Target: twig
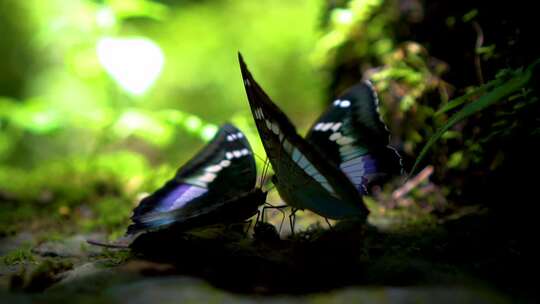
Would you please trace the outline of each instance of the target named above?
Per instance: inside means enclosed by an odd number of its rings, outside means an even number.
[[[478,22],[474,21],[473,20],[472,24],[477,34],[477,37],[475,47],[475,63],[476,71],[479,82],[483,85],[484,83],[480,57],[478,53],[477,52],[480,47],[482,47],[484,40],[484,36],[483,31]]]
[[[113,243],[99,242],[101,241],[92,240],[88,239],[87,242],[89,244],[104,247],[108,248],[125,249],[129,249],[129,245],[126,241],[126,243],[117,242]]]
[[[426,167],[419,173],[414,177],[406,182],[404,185],[397,189],[392,193],[392,199],[397,200],[401,198],[410,192],[410,191],[416,187],[422,182],[428,179],[429,177],[433,172],[434,170],[432,165]]]

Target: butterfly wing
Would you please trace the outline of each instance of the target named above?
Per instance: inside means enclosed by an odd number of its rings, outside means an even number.
[[[370,81],[365,81],[354,86],[334,101],[315,123],[305,138],[335,164],[336,163],[362,193],[366,193],[369,186],[383,181],[390,176],[401,172],[401,159],[396,150],[389,146],[389,132],[380,115],[377,94]]]
[[[175,223],[180,223],[186,220],[211,211],[238,197],[253,191],[256,183],[256,167],[251,148],[245,136],[235,127],[229,124],[224,124],[210,142],[190,160],[178,170],[174,178],[170,180],[162,187],[149,196],[143,199],[138,206],[134,209],[132,219],[133,223],[128,229],[128,233],[133,233],[144,229],[165,227]]]
[[[239,53],[239,59],[245,88],[252,113],[265,150],[275,172],[274,181],[281,197],[291,206],[302,209],[309,209],[323,216],[336,219],[350,217],[366,217],[368,212],[363,203],[361,196],[354,186],[340,170],[329,162],[305,140],[299,136],[293,125],[286,116],[271,100],[254,79],[248,69]]]

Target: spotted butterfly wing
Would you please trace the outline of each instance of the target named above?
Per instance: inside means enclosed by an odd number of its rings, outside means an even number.
[[[252,113],[263,145],[275,173],[273,181],[281,197],[292,207],[300,209],[308,209],[324,217],[335,219],[354,217],[365,218],[369,212],[364,205],[360,194],[342,171],[330,162],[297,133],[293,125],[286,116],[272,101],[257,83],[248,70],[240,54],[239,55],[240,65],[245,88]]]
[[[170,180],[162,187],[149,196],[143,199],[134,210],[131,218],[133,223],[128,228],[128,234],[134,234],[141,231],[152,230],[174,226],[188,228],[216,223],[240,221],[248,218],[256,213],[260,204],[264,203],[265,195],[259,188],[255,188],[256,182],[256,166],[251,148],[243,133],[230,124],[224,124],[210,142],[198,154],[179,169],[174,178]]]
[[[379,113],[379,103],[376,91],[369,81],[364,81],[352,87],[334,101],[315,123],[310,130],[306,139],[342,170],[362,193],[367,193],[369,186],[382,182],[394,174],[399,174],[401,170],[401,159],[399,155],[389,144],[389,132]]]

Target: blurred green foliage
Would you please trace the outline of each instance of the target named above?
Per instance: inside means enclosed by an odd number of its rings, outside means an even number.
[[[52,223],[70,223],[83,230],[104,229],[117,235],[124,229],[133,206],[143,193],[153,191],[174,174],[175,170],[213,136],[220,124],[230,120],[246,132],[257,154],[265,157],[255,132],[245,95],[237,62],[237,52],[241,50],[259,80],[301,128],[307,127],[318,113],[321,106],[323,73],[317,73],[309,63],[308,55],[317,41],[317,26],[320,3],[312,1],[201,1],[164,2],[145,0],[108,0],[33,1],[2,1],[0,7],[2,43],[0,61],[0,224],[1,235],[18,230],[31,218],[47,219],[36,227],[47,226]]]
[[[450,117],[446,123],[430,138],[418,156],[411,171],[413,173],[426,154],[430,147],[438,140],[451,128],[461,121],[472,115],[476,114],[495,103],[513,95],[514,99],[527,94],[527,92],[523,92],[530,84],[534,72],[540,62],[540,58],[524,70],[520,69],[516,71],[507,71],[494,81],[478,88],[473,93],[477,94],[481,92],[489,91],[487,93],[466,105],[459,111]],[[460,98],[451,101],[436,113],[441,114],[460,105],[466,100],[469,95],[465,95]],[[458,151],[451,154],[448,164],[451,167],[457,167],[463,160],[463,151]],[[499,125],[502,124],[506,125],[506,121],[501,121]],[[538,102],[535,97],[531,102]],[[493,89],[488,91],[488,87]]]
[[[349,60],[361,58],[367,63],[373,61],[380,61],[383,57],[391,52],[395,47],[392,30],[390,26],[392,22],[396,21],[397,14],[395,1],[374,0],[352,0],[350,1],[339,1],[344,2],[341,6],[337,6],[330,10],[328,16],[326,24],[327,31],[318,42],[317,47],[313,55],[318,64],[327,66],[332,65],[338,65]]]
[[[313,73],[305,55],[315,42],[317,6],[307,1],[291,3],[277,2],[257,4],[247,1],[214,1],[205,3],[187,2],[167,6],[157,2],[141,0],[106,1],[71,1],[68,5],[61,1],[12,3],[13,9],[30,20],[32,34],[25,41],[26,51],[41,65],[38,72],[24,75],[23,93],[20,99],[5,93],[11,87],[11,83],[2,83],[0,95],[7,95],[1,101],[2,133],[20,140],[11,143],[13,154],[8,153],[7,140],[2,140],[2,158],[12,162],[14,153],[26,162],[28,156],[20,153],[17,144],[33,135],[59,136],[58,153],[87,154],[103,148],[103,143],[120,142],[128,137],[138,138],[160,151],[155,151],[168,161],[179,159],[169,155],[178,150],[178,137],[186,137],[190,146],[200,139],[208,140],[223,121],[232,120],[244,128],[251,124],[241,85],[236,60],[236,52],[242,50],[256,71],[261,71],[260,78],[278,100],[288,101],[303,100],[303,108],[298,108],[295,103],[284,104],[293,117],[304,117],[303,112],[319,103],[320,90],[318,85],[321,76]],[[153,82],[143,77],[154,68],[148,47],[156,48],[165,55],[165,66],[147,91],[140,91],[140,82]],[[68,146],[63,143],[69,138],[82,138],[86,140]],[[131,85],[139,85],[135,91],[127,85],[131,80]],[[38,162],[42,153],[33,153]],[[137,79],[130,72],[142,74]],[[14,20],[13,27],[23,24]],[[13,40],[13,33],[5,33]],[[16,52],[6,45],[7,51]],[[266,14],[254,14],[258,10]]]

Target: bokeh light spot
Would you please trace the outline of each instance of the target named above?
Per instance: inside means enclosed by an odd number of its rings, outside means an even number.
[[[195,116],[190,116],[186,119],[185,123],[185,127],[189,130],[192,131],[196,131],[201,127],[202,123],[201,119]]]
[[[96,22],[100,27],[105,28],[109,28],[113,27],[116,23],[116,18],[114,14],[113,10],[108,7],[104,7],[97,11],[96,16]]]
[[[202,129],[201,134],[201,136],[203,140],[207,141],[211,140],[218,130],[217,126],[213,125],[207,125]]]
[[[149,39],[141,37],[137,38],[112,38],[108,37],[100,39],[97,45],[97,54],[100,62],[110,76],[126,91],[135,95],[140,95],[147,91],[159,76],[163,68],[164,62],[164,56],[162,51],[159,46]]]

